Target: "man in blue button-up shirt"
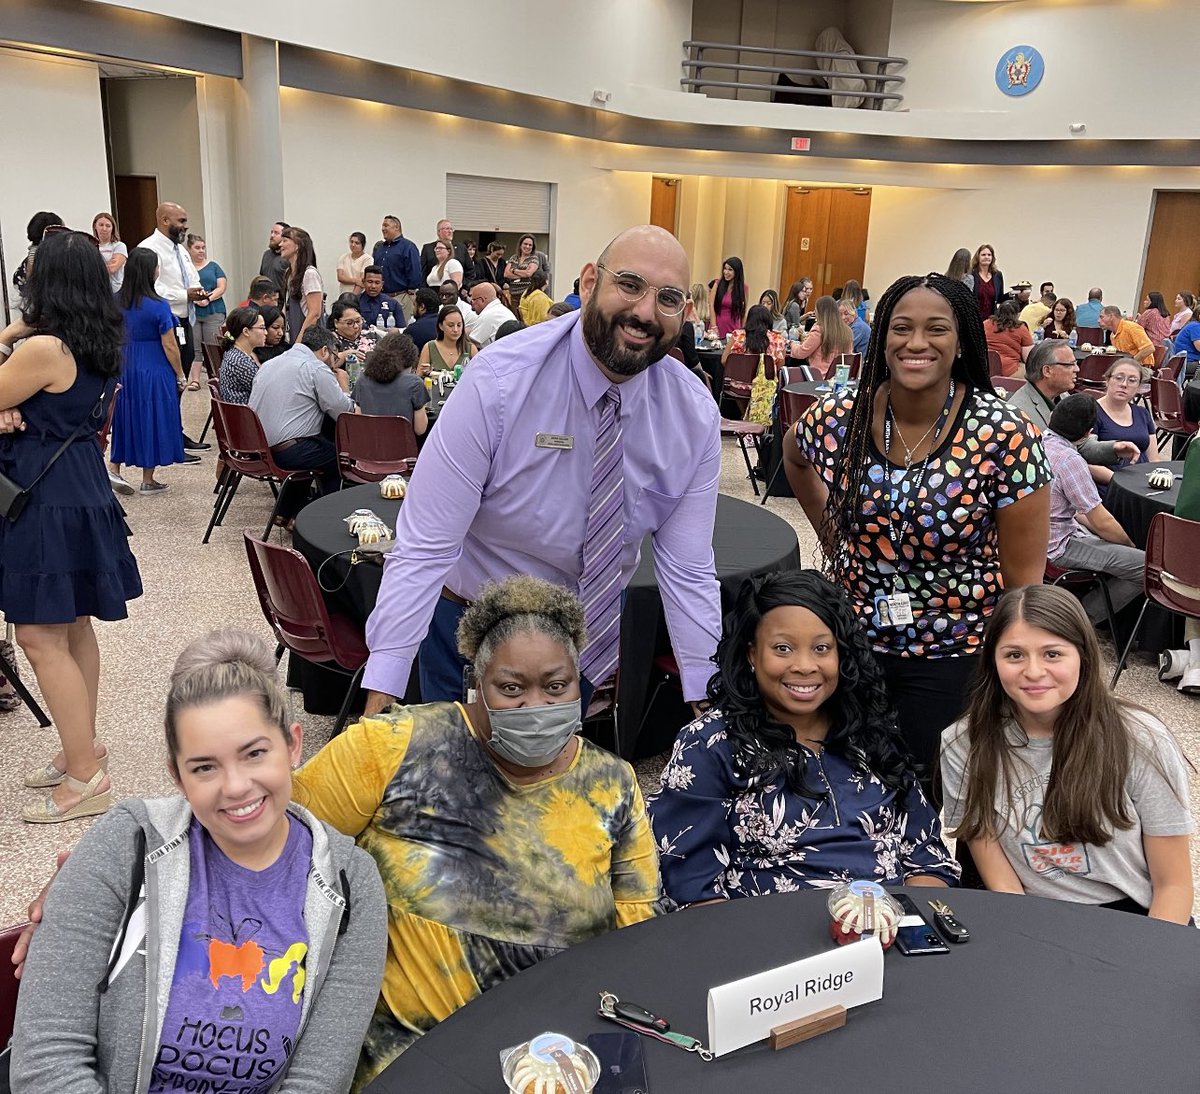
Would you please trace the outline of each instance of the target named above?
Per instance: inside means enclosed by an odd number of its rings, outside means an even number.
[[[401,222],[393,214],[383,217],[381,228],[383,238],[373,246],[373,264],[382,268],[384,272],[383,292],[396,298],[407,297],[400,301],[406,308],[406,313],[411,315],[411,296],[423,282],[418,249],[415,244],[403,236]]]

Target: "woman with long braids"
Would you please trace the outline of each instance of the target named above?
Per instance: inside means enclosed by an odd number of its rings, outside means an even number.
[[[874,878],[885,884],[956,885],[960,871],[942,842],[939,818],[920,788],[897,728],[882,676],[847,598],[816,570],[775,572],[745,581],[726,620],[716,659],[719,668],[707,687],[713,709],[681,731],[656,793],[648,801],[665,890],[679,904],[834,886],[854,878]]]
[[[709,309],[715,326],[722,342],[743,325],[746,312],[746,290],[743,264],[740,258],[733,256],[725,260],[720,277],[709,285]]]
[[[784,459],[789,482],[818,536],[824,569],[847,594],[866,631],[898,712],[898,725],[928,790],[941,731],[960,715],[981,648],[983,629],[1003,589],[1042,581],[1049,533],[1049,467],[1035,428],[995,394],[988,373],[987,347],[972,291],[959,281],[933,274],[900,278],[881,298],[857,393],[836,393],[814,406],[784,440]]]

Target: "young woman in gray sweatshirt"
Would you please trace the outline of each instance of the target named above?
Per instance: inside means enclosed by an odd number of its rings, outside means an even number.
[[[172,676],[166,719],[169,764],[182,797],[123,801],[87,832],[54,881],[28,955],[18,1004],[11,1068],[13,1094],[144,1094],[185,1089],[236,1090],[243,1094],[334,1094],[348,1090],[381,983],[386,947],[386,903],[374,859],[291,800],[291,771],[300,759],[301,729],[289,723],[268,647],[248,634],[224,630],[196,640],[182,653]]]

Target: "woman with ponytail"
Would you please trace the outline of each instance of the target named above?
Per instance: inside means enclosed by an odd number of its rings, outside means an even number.
[[[301,760],[302,729],[287,717],[288,700],[277,680],[271,649],[257,637],[238,631],[219,631],[195,640],[182,652],[172,673],[165,714],[166,762],[180,794],[166,799],[124,799],[86,833],[50,887],[22,975],[11,1062],[12,1092],[105,1090],[111,1094],[233,1085],[247,1094],[345,1094],[379,993],[387,945],[385,896],[371,855],[292,800],[292,770]]]
[[[898,723],[928,790],[941,731],[960,715],[982,643],[983,629],[1003,589],[1042,582],[1049,531],[1049,468],[1035,427],[995,394],[989,377],[986,341],[972,291],[959,281],[931,274],[900,278],[880,299],[873,334],[856,392],[839,392],[816,404],[784,440],[785,472],[818,537],[824,569],[849,597],[883,671],[898,712]]]
[[[247,306],[235,309],[228,317],[222,343],[224,351],[219,372],[220,397],[222,401],[244,405],[248,404],[254,378],[259,366],[255,353],[264,345],[267,335],[267,317],[256,308]]]

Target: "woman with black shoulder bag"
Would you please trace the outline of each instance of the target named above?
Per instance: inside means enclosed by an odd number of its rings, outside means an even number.
[[[10,431],[0,436],[0,605],[34,671],[63,746],[57,756],[25,777],[25,786],[46,792],[42,801],[22,811],[26,823],[54,823],[104,813],[112,802],[105,748],[94,739],[100,664],[92,617],[109,620],[126,618],[126,602],[142,594],[141,580],[129,544],[124,515],[111,490],[101,448],[94,437],[106,420],[122,361],[123,322],[96,239],[85,233],[63,229],[45,236],[24,296],[23,317],[0,333],[0,410]]]

